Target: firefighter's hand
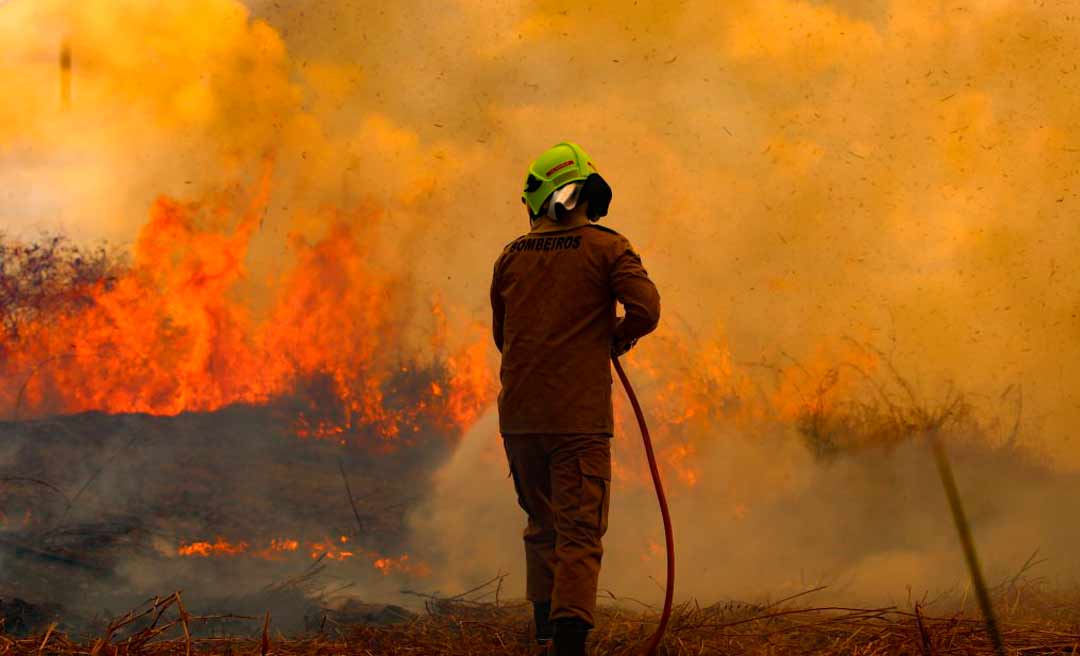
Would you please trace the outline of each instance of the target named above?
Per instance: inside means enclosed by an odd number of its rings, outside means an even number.
[[[617,339],[613,341],[611,352],[613,357],[618,357],[626,353],[634,347],[638,340],[636,339],[622,339],[624,340]]]

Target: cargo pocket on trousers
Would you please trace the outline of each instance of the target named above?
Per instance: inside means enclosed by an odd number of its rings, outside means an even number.
[[[519,507],[526,512],[527,515],[532,516],[530,510],[525,502],[519,477],[515,469],[512,461],[508,457],[509,475],[512,480]]]
[[[607,530],[610,495],[611,468],[609,458],[590,458],[581,456],[578,460],[582,478],[582,485],[580,505],[582,519],[587,521],[592,528],[597,528],[602,536]]]

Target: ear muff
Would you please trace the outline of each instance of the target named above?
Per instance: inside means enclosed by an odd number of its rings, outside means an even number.
[[[580,193],[582,197],[588,201],[587,218],[594,222],[607,215],[612,197],[612,189],[599,173],[592,173],[586,179]]]

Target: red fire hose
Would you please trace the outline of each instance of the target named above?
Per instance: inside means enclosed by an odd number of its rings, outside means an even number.
[[[672,609],[675,566],[674,561],[674,541],[671,517],[662,483],[649,432],[641,407],[632,386],[617,357],[612,356],[614,367],[632,405],[643,438],[643,442],[663,521],[666,546],[666,586],[664,606],[657,629],[651,638],[645,652],[645,656],[652,656],[656,653],[669,621]]]

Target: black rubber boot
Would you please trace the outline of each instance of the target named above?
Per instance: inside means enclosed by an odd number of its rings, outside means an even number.
[[[534,624],[536,641],[538,645],[543,647],[550,643],[553,637],[553,628],[550,619],[551,601],[544,601],[542,602],[533,602]]]
[[[575,618],[571,619],[559,619],[554,621],[554,634],[552,655],[557,656],[585,656],[585,646],[590,626],[582,620]]]

